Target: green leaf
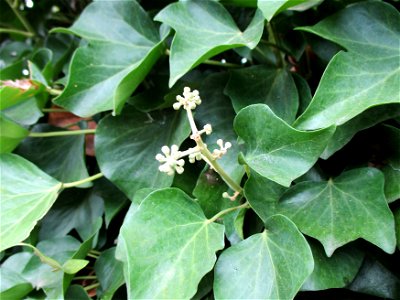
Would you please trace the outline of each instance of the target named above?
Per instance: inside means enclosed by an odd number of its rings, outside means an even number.
[[[98,163],[103,174],[119,188],[131,199],[136,191],[142,188],[156,188],[169,187],[172,183],[174,177],[158,171],[159,163],[155,158],[156,154],[161,152],[161,147],[165,145],[171,146],[173,144],[180,145],[190,133],[190,128],[184,113],[164,111],[149,113],[141,113],[128,106],[123,114],[117,117],[109,116],[103,119],[99,124],[96,130],[95,141],[95,146]]]
[[[306,240],[291,221],[282,215],[275,215],[266,221],[266,230],[256,234],[222,252],[215,267],[214,294],[216,299],[293,299],[303,283],[313,270],[313,260],[311,252]]]
[[[4,112],[0,112],[0,153],[5,153],[13,151],[24,138],[30,134],[28,130],[11,120],[2,113]]]
[[[89,41],[89,45],[78,49],[72,58],[67,86],[61,95],[54,100],[56,104],[66,108],[80,116],[90,116],[102,111],[113,109],[114,115],[120,112],[126,100],[141,82],[150,70],[161,54],[163,47],[154,24],[136,1],[130,0],[128,1],[98,1],[88,5],[77,21],[68,29],[61,28],[56,31],[75,34]]]
[[[96,222],[97,219],[103,215],[104,209],[103,199],[91,190],[83,190],[75,188],[64,190],[61,194],[50,210],[43,219],[41,228],[39,234],[40,239],[48,239],[56,237],[64,236],[69,233],[72,229],[76,229],[80,233],[81,229],[87,227]]]
[[[260,175],[255,172],[252,172],[249,177],[244,186],[244,196],[249,202],[252,208],[257,214],[264,222],[271,216],[276,213],[276,207],[281,196],[288,189]]]
[[[190,298],[196,293],[197,287],[202,277],[212,269],[216,260],[215,252],[224,247],[224,227],[219,224],[211,223],[207,220],[198,204],[179,189],[168,188],[153,192],[144,200],[135,212],[126,218],[122,227],[118,241],[118,247],[122,248],[125,253],[124,262],[124,269],[128,291],[128,298],[169,298],[175,299]]]
[[[172,42],[170,57],[170,74],[169,87],[173,86],[179,78],[180,78],[190,70],[209,58],[227,50],[238,47],[245,46],[253,48],[257,45],[262,35],[264,22],[261,12],[257,10],[253,19],[245,31],[243,32],[238,28],[231,16],[223,6],[215,1],[205,1],[197,0],[195,1],[182,1],[175,3],[169,5],[156,15],[155,20],[162,22],[172,27],[176,33]]]
[[[326,159],[328,158],[341,148],[348,143],[357,132],[371,127],[379,123],[384,121],[395,117],[400,115],[400,111],[397,104],[390,104],[382,106],[373,107],[360,114],[354,118],[339,126],[337,126],[335,133],[329,141],[327,146],[324,151],[321,155],[321,158]]]
[[[331,257],[327,257],[322,246],[318,243],[313,241],[313,242],[308,241],[311,248],[314,260],[314,270],[303,285],[301,290],[314,291],[332,288],[341,288],[347,286],[353,280],[361,266],[364,256],[360,250],[350,247],[344,247],[337,250]]]
[[[326,127],[334,124],[339,125],[344,123],[371,107],[388,103],[400,103],[400,96],[398,92],[400,51],[398,46],[400,41],[400,20],[398,11],[387,3],[376,1],[358,3],[347,8],[311,27],[301,27],[300,29],[316,34],[324,38],[337,43],[347,49],[349,52],[340,52],[330,62],[321,80],[318,88],[310,105],[295,123],[296,127],[302,129],[314,129]]]
[[[111,300],[114,294],[118,288],[124,284],[123,269],[123,264],[115,259],[115,247],[106,250],[102,252],[100,256],[96,261],[94,267],[96,275],[100,283],[100,288],[97,289],[97,295],[103,300]]]
[[[1,277],[0,284],[1,284],[0,289],[0,298],[3,300],[10,300],[21,299],[25,297],[29,292],[33,290],[33,288],[31,284],[17,272],[7,268],[1,267],[0,270],[0,279]]]
[[[391,165],[387,165],[380,170],[384,173],[385,181],[385,195],[388,202],[389,203],[393,202],[399,199],[400,199],[400,170],[398,169],[393,168]]]
[[[225,93],[231,98],[235,112],[239,112],[243,108],[249,105],[259,103],[267,104],[276,115],[290,124],[295,120],[296,115],[299,103],[299,98],[295,83],[290,73],[285,69],[275,67],[266,65],[259,65],[232,71],[229,81],[225,89]]]
[[[42,171],[33,164],[26,160],[14,154],[2,154],[0,157],[1,181],[2,185],[1,190],[1,210],[0,214],[1,224],[1,242],[0,251],[8,248],[20,242],[29,236],[29,234],[36,224],[47,212],[53,204],[57,197],[62,184]]]
[[[382,173],[376,169],[368,168],[361,168],[345,172],[337,178],[324,182],[303,182],[296,185],[282,196],[278,211],[292,219],[302,232],[319,240],[324,246],[327,255],[331,256],[336,249],[351,241],[362,238],[374,244],[388,253],[393,253],[396,244],[393,215],[388,207],[384,194],[384,179]]]
[[[18,104],[8,108],[2,111],[5,116],[17,123],[24,125],[32,125],[36,123],[43,115],[41,109],[43,106],[42,101],[36,97],[35,98],[29,99]]]
[[[78,259],[69,259],[62,265],[62,269],[65,273],[70,274],[74,274],[78,272],[87,266],[89,262],[88,260]]]
[[[87,293],[82,286],[83,285],[79,285],[75,284],[76,285],[71,285],[66,292],[65,297],[66,300],[89,300],[91,299],[88,295]]]
[[[348,288],[353,291],[373,295],[377,297],[389,299],[399,299],[400,295],[400,279],[396,276],[389,270],[377,260],[371,258],[367,258],[357,276]]]
[[[25,79],[21,80],[12,81],[10,80],[0,81],[0,110],[3,110],[7,108],[15,105],[19,103],[27,100],[31,98],[42,91],[43,91],[44,87],[36,81]]]
[[[18,148],[16,153],[27,159],[36,165],[48,174],[62,182],[70,182],[77,181],[89,177],[86,167],[84,150],[85,136],[83,135],[75,135],[73,136],[51,137],[31,137],[24,140]],[[32,128],[31,132],[55,132],[66,131],[65,129],[59,128],[45,124],[38,124]],[[93,186],[90,182],[78,186],[81,188]]]
[[[310,2],[310,0],[267,0],[269,1],[262,0],[258,0],[258,7],[262,12],[265,18],[268,22],[276,15],[285,10],[291,7],[301,4],[305,2]]]
[[[400,249],[400,208],[397,208],[394,212],[395,221],[396,233],[397,244],[397,248]]]
[[[244,156],[241,158],[243,162],[260,175],[284,186],[289,186],[293,180],[305,173],[313,166],[322,152],[334,131],[334,127],[331,127],[317,131],[311,132],[299,131],[291,127],[281,119],[275,115],[267,105],[263,104],[254,104],[241,110],[235,119],[234,123],[234,127],[238,135],[244,140],[247,150]]]

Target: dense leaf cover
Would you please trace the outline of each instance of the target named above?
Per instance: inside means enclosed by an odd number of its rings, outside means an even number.
[[[5,0],[0,3],[2,17],[0,32],[0,168],[1,173],[0,250],[0,299],[322,299],[351,299],[400,298],[400,46],[400,17],[397,0],[196,0],[178,1],[142,0],[106,1]]]

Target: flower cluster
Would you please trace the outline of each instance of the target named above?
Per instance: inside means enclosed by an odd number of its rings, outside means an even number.
[[[201,100],[199,94],[200,93],[196,90],[190,91],[192,90],[188,87],[184,87],[183,97],[179,95],[176,98],[177,102],[173,104],[173,108],[178,111],[182,105],[185,110],[188,109],[192,110],[196,108],[196,106],[201,104]]]
[[[167,173],[169,175],[174,175],[176,171],[179,174],[183,173],[185,161],[181,158],[188,156],[190,163],[194,163],[197,160],[203,159],[213,168],[211,161],[222,157],[232,145],[228,142],[224,143],[222,139],[217,140],[218,149],[213,150],[213,153],[210,153],[206,144],[202,141],[201,136],[203,134],[210,135],[212,132],[212,128],[211,124],[206,124],[202,130],[198,130],[196,126],[191,112],[197,105],[201,104],[201,101],[198,90],[192,90],[188,87],[184,88],[183,96],[176,96],[177,101],[173,106],[176,111],[182,107],[187,111],[189,122],[191,125],[192,131],[191,138],[196,142],[197,146],[180,152],[177,145],[172,145],[171,148],[164,146],[161,149],[162,153],[157,154],[156,158],[161,164],[159,167],[159,171]]]

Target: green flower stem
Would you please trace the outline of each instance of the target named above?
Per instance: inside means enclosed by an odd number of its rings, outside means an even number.
[[[191,127],[192,133],[192,137],[195,141],[202,155],[205,160],[221,177],[228,186],[240,194],[242,194],[242,190],[241,186],[234,181],[224,170],[219,164],[216,159],[208,149],[201,137],[194,121],[193,115],[191,109],[187,108],[186,110],[188,119]]]
[[[8,28],[0,28],[0,33],[4,33],[15,34],[27,37],[33,37],[34,35],[33,33],[16,29]]]
[[[221,211],[215,215],[210,219],[206,222],[210,223],[214,222],[221,217],[226,214],[233,211],[244,208],[249,208],[250,206],[250,205],[247,201],[241,205],[229,208]]]
[[[96,130],[97,129],[84,129],[80,130],[72,130],[64,131],[44,132],[31,132],[29,133],[29,137],[48,137],[67,136],[74,135],[91,134],[95,134]]]
[[[95,254],[88,253],[87,256],[95,259],[98,259],[100,257],[97,255],[93,255]]]
[[[16,6],[10,1],[12,0],[6,0],[6,1],[14,13],[21,23],[32,36],[36,36],[35,32],[30,24],[27,20],[20,12]],[[17,4],[19,3],[17,2],[16,2]]]
[[[94,175],[81,180],[69,183],[62,183],[62,188],[70,188],[78,186],[84,183],[93,181],[100,178],[104,176],[101,172]]]
[[[32,245],[25,243],[19,243],[16,245],[21,246],[23,246],[31,248],[36,256],[38,256],[42,263],[44,263],[52,267],[54,271],[55,270],[61,270],[62,268],[62,266],[55,260],[43,254],[42,252]]]
[[[218,66],[232,68],[237,68],[242,67],[242,65],[231,63],[224,63],[219,61],[213,60],[206,60],[201,63],[204,64]],[[168,49],[166,49],[165,53],[169,56],[170,54],[170,50]]]
[[[84,287],[84,289],[86,292],[90,290],[94,289],[100,286],[100,283],[95,283],[91,285],[89,285]]]
[[[97,279],[97,276],[93,275],[91,276],[78,276],[73,278],[73,280],[93,280]]]
[[[100,254],[101,256],[101,252],[94,249],[90,249],[92,250],[88,250],[90,251],[88,252],[99,256]]]

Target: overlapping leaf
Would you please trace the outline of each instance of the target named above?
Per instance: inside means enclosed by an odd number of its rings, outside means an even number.
[[[384,178],[380,171],[370,168],[362,168],[345,172],[337,178],[324,182],[307,182],[299,183],[282,196],[278,211],[292,219],[302,232],[319,240],[323,245],[328,256],[332,255],[337,248],[351,241],[362,238],[376,245],[388,253],[392,253],[395,248],[396,241],[394,227],[394,218],[386,202],[384,194]]]
[[[399,12],[389,4],[383,2],[371,1],[358,3],[347,8],[311,27],[302,27],[301,29],[318,35],[339,44],[348,50],[348,52],[340,52],[330,62],[322,78],[318,88],[310,105],[295,123],[296,127],[302,129],[314,129],[326,127],[333,124],[341,125],[370,107],[390,103],[400,103],[400,95],[398,91],[398,84],[400,80],[400,50],[399,46],[400,40],[400,19]]]
[[[224,247],[224,227],[219,224],[211,223],[207,220],[198,204],[178,189],[169,188],[156,191],[147,196],[138,208],[126,217],[120,234],[117,252],[124,261],[124,270],[128,291],[128,298],[140,299],[155,298],[183,299],[192,297],[196,293],[197,287],[202,277],[212,269],[216,260],[215,252]]]
[[[250,48],[254,48],[260,40],[263,30],[264,21],[261,12],[257,10],[251,23],[244,32],[240,31],[229,13],[222,5],[215,1],[208,1],[196,0],[194,1],[181,1],[169,5],[156,15],[155,20],[160,21],[172,27],[176,32],[171,46],[170,61],[170,78],[169,85],[171,86],[191,69],[198,65],[205,60],[222,52],[236,47],[245,46]]]
[[[189,125],[184,115],[177,112],[172,112],[164,111],[148,114],[136,111],[131,107],[127,108],[123,114],[117,117],[109,116],[103,119],[99,124],[96,131],[95,144],[97,159],[101,170],[105,176],[124,192],[131,199],[136,191],[142,188],[158,188],[170,186],[174,177],[158,171],[159,163],[155,158],[156,154],[161,152],[161,147],[165,145],[171,146],[173,144],[180,145],[189,134],[190,130]]]
[[[0,157],[1,181],[1,212],[0,216],[1,222],[1,245],[0,250],[4,250],[18,243],[27,238],[29,234],[38,221],[44,216],[53,204],[56,199],[62,184],[42,171],[30,162],[14,154],[2,154]]]
[[[255,104],[247,107],[240,111],[235,120],[234,127],[238,135],[244,140],[247,150],[242,159],[250,168],[262,176],[285,186],[289,186],[292,181],[306,172],[312,167],[322,152],[334,131],[333,127],[311,132],[305,132],[296,130],[275,115],[267,105],[263,104]]]
[[[261,65],[237,70],[231,72],[231,76],[224,92],[231,98],[233,106],[236,112],[249,105],[259,103],[266,103],[276,115],[290,124],[295,120],[296,115],[299,104],[299,98],[295,83],[292,77],[288,71],[284,69],[279,69],[275,67]]]
[[[306,2],[311,2],[308,0],[258,0],[257,3],[258,4],[258,8],[262,11],[265,18],[269,21],[271,20],[273,16],[289,8]]]
[[[28,130],[16,123],[11,120],[2,113],[4,112],[0,112],[0,153],[5,153],[13,151],[24,138],[29,134]]]
[[[313,260],[310,248],[302,235],[293,223],[284,216],[277,215],[270,218],[266,223],[266,229],[261,233],[254,235],[224,251],[219,258],[215,268],[214,294],[216,299],[292,299],[300,288],[303,283],[313,270]]]
[[[146,13],[134,0],[127,1],[98,1],[91,4],[87,7],[73,26],[68,29],[58,29],[58,31],[76,34],[89,41],[89,45],[78,49],[72,58],[68,83],[62,94],[53,101],[80,116],[89,116],[102,111],[113,109],[114,113],[119,113],[127,99],[144,78],[161,54],[161,43],[155,26]]]

